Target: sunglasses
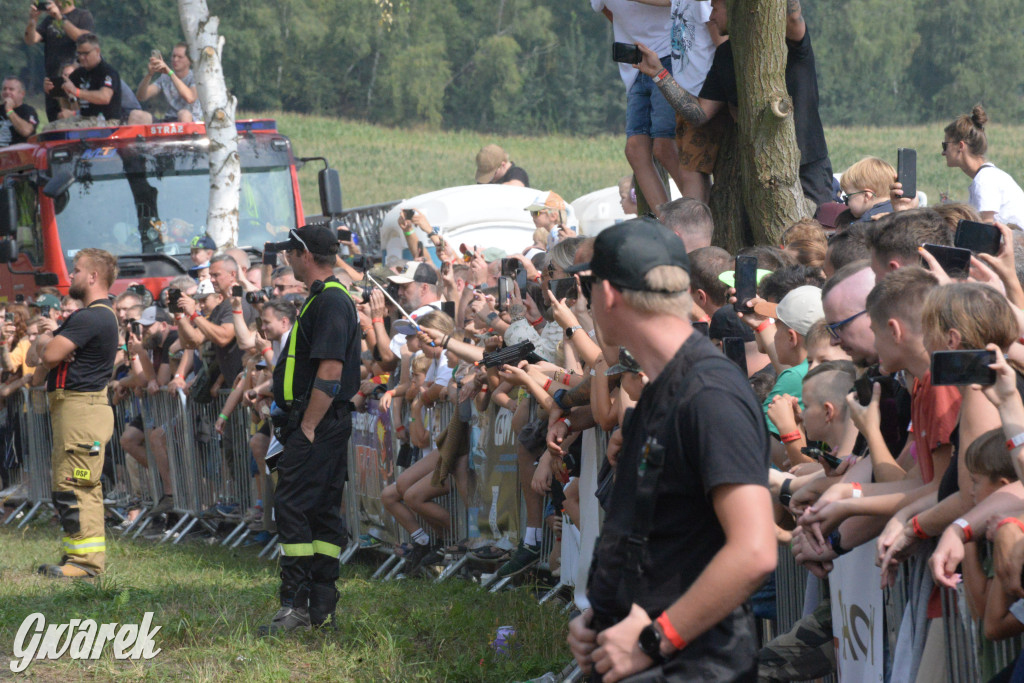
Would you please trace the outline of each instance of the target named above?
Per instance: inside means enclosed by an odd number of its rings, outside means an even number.
[[[840,341],[840,333],[843,327],[844,327],[860,316],[866,314],[867,310],[863,310],[843,320],[831,324],[827,324],[826,327],[830,337],[835,341]]]

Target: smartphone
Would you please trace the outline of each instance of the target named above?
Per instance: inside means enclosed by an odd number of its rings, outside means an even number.
[[[415,209],[403,209],[402,211],[403,217],[407,220],[412,220],[415,215]]]
[[[757,257],[740,255],[735,257],[734,276],[736,299],[734,310],[740,312],[750,311],[745,303],[756,296],[757,278]]]
[[[704,335],[705,337],[709,337],[709,322],[693,322],[691,327],[700,334]]]
[[[637,45],[630,43],[614,42],[612,46],[612,59],[616,62],[630,64],[639,64],[642,60],[642,53]]]
[[[25,298],[23,294],[16,294],[15,297],[15,303],[18,304],[22,304],[25,302]]]
[[[954,241],[956,247],[967,249],[977,254],[982,253],[993,255],[998,253],[1002,236],[998,228],[991,224],[964,220],[959,220],[957,226]]]
[[[832,470],[837,469],[842,463],[842,459],[822,449],[820,442],[814,442],[814,444],[801,448],[801,452],[805,455],[819,462],[825,462]]]
[[[127,287],[127,290],[132,292],[136,294],[140,299],[144,299],[147,291],[144,285],[140,284],[134,284]]]
[[[931,363],[931,381],[933,385],[955,385],[959,386],[975,384],[982,385],[993,385],[996,380],[996,372],[987,366],[995,362],[995,352],[983,349],[977,350],[938,351],[932,354]]]
[[[130,320],[129,323],[131,334],[138,339],[142,339],[143,330],[142,325],[139,321],[135,320]]]
[[[722,339],[722,347],[724,355],[737,364],[743,373],[744,377],[748,376],[746,357],[746,350],[743,338],[737,337],[726,337]]]
[[[363,271],[367,270],[367,257],[363,254],[352,255],[352,267],[358,270],[362,270]]]
[[[578,300],[578,291],[575,278],[570,277],[551,280],[549,282],[549,288],[553,296],[556,300],[568,299],[573,300]]]
[[[352,231],[344,228],[339,228],[337,232],[338,232],[338,241],[340,242],[344,241],[349,242],[352,238]]]
[[[897,151],[898,156],[897,165],[897,181],[902,184],[903,197],[907,199],[912,199],[916,197],[916,172],[917,168],[916,159],[916,150],[908,148],[899,148]]]
[[[498,286],[497,307],[499,311],[506,311],[513,289],[511,279],[503,276],[498,278]]]
[[[181,313],[178,303],[182,295],[181,290],[176,288],[168,288],[168,309],[172,314]]]
[[[454,319],[456,314],[456,301],[442,301],[441,304],[441,310],[450,317]]]
[[[243,287],[240,285],[232,285],[232,297],[242,297],[244,293]]]
[[[445,261],[441,263],[440,273],[447,276],[451,269],[451,265],[449,261]]]
[[[155,59],[158,60],[163,61],[163,57],[161,51],[156,49],[152,49],[154,50],[151,50],[151,59]]]
[[[13,323],[14,321],[14,314],[9,312],[5,314],[4,319],[6,323]]]
[[[869,405],[871,401],[873,393],[873,380],[866,372],[854,381],[853,389],[856,393],[857,401],[863,406]]]
[[[932,254],[948,275],[954,279],[965,279],[969,273],[971,253],[969,249],[930,244],[926,243],[923,247]]]
[[[38,308],[40,316],[45,318],[49,316],[51,310],[51,306],[39,306]]]
[[[518,260],[510,258],[501,258],[501,275],[514,278],[519,270],[521,266],[520,262]]]

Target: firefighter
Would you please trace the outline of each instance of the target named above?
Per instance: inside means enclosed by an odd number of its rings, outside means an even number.
[[[117,318],[108,299],[108,292],[116,276],[116,258],[108,252],[91,247],[76,252],[69,291],[70,296],[88,304],[75,311],[54,331],[55,324],[44,321],[46,329],[37,339],[37,352],[48,371],[47,388],[52,429],[52,499],[63,529],[63,558],[59,564],[41,565],[38,572],[51,578],[82,578],[95,576],[104,570],[105,558],[104,508],[101,481],[106,445],[113,433],[113,413],[108,401],[106,387],[112,376],[119,341]]]
[[[360,327],[356,309],[344,286],[332,274],[339,247],[337,233],[324,225],[310,225],[289,231],[289,239],[276,245],[278,252],[287,252],[288,263],[310,292],[298,315],[275,370],[273,379],[275,408],[272,412],[276,434],[285,451],[276,459],[278,478],[274,507],[281,549],[280,570],[280,608],[270,624],[260,627],[261,636],[332,624],[338,595],[335,584],[339,574],[339,558],[346,534],[341,515],[342,492],[347,470],[347,446],[351,431],[351,399],[358,390],[360,379]]]

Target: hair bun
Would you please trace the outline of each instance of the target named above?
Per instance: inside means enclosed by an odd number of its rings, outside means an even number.
[[[980,104],[973,106],[971,117],[972,122],[975,127],[982,130],[984,129],[984,125],[987,123],[988,119],[986,112]]]

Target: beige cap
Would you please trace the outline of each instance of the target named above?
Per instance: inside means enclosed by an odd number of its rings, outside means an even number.
[[[775,318],[800,334],[804,337],[816,321],[825,317],[823,309],[820,288],[808,285],[795,288],[785,295],[776,308]]]
[[[561,211],[567,210],[566,202],[559,195],[553,191],[539,194],[530,205],[525,208],[526,211],[542,211],[546,210]]]

